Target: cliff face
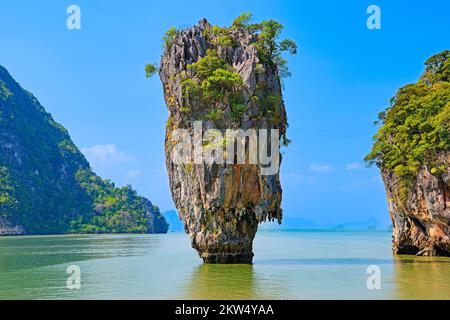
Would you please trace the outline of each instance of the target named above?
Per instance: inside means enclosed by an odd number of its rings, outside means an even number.
[[[67,131],[50,116],[32,94],[22,88],[10,75],[5,68],[0,66],[0,235],[36,234],[132,232],[167,232],[167,226],[157,207],[148,200],[139,196],[129,187],[117,188],[110,182],[102,179],[92,172],[85,158],[71,140]]]
[[[166,48],[161,60],[160,77],[164,87],[165,98],[169,113],[165,140],[166,162],[173,199],[186,231],[190,236],[192,246],[207,263],[248,263],[253,260],[252,243],[259,223],[267,219],[281,222],[282,212],[280,207],[282,195],[278,172],[270,175],[263,175],[259,164],[215,163],[197,163],[177,164],[173,157],[176,147],[181,141],[174,139],[175,131],[182,128],[188,130],[191,135],[194,130],[194,121],[202,121],[202,133],[209,129],[217,129],[225,136],[224,129],[279,129],[278,141],[285,134],[287,125],[285,108],[281,96],[281,86],[277,67],[271,63],[262,61],[255,45],[257,39],[249,32],[241,28],[218,31],[204,19],[194,27],[180,31]],[[223,80],[216,93],[218,97],[208,91],[220,72],[237,83],[236,87],[222,91],[228,84]],[[215,63],[228,72],[218,70],[213,66],[210,75],[203,76],[205,69]],[[203,141],[203,152],[208,143]],[[276,156],[280,155],[277,147]],[[245,156],[249,156],[248,149]]]
[[[429,57],[425,64],[425,70],[417,82],[402,87],[391,100],[391,106],[379,115],[379,119],[382,124],[374,138],[373,150],[366,158],[369,162],[374,163],[380,168],[385,185],[390,214],[393,224],[393,253],[402,254],[433,255],[450,255],[450,59],[450,49]]]
[[[417,178],[405,202],[395,201],[399,189],[398,179],[394,174],[384,171],[382,175],[386,188],[390,215],[393,222],[393,249],[395,254],[414,254],[427,256],[432,255],[450,255],[450,152],[439,156],[438,161],[446,166],[447,172],[433,175],[427,167],[422,167],[417,175]]]

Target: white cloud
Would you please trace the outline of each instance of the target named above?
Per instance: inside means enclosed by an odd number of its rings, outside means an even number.
[[[293,172],[286,174],[282,174],[281,177],[284,185],[284,183],[287,185],[293,186],[297,186],[301,185],[304,181],[305,180],[304,176],[300,174],[295,172]]]
[[[299,174],[295,172],[292,172],[288,174],[287,173],[286,177],[291,179],[303,181],[304,179],[303,175]]]
[[[126,174],[126,179],[128,180],[132,180],[142,175],[142,171],[135,169],[131,169],[133,170],[129,170]]]
[[[332,167],[330,165],[326,164],[323,165],[319,164],[312,164],[309,166],[309,170],[315,172],[319,172],[323,173],[330,172],[332,171]]]
[[[112,144],[108,144],[104,145],[96,145],[89,148],[85,147],[80,150],[85,155],[89,162],[95,166],[98,165],[116,165],[125,163],[131,161],[133,157],[118,149],[116,145]]]
[[[320,184],[318,179],[316,178],[318,177],[312,176],[308,176],[307,181],[308,185],[311,186],[316,186]]]
[[[349,164],[346,167],[347,170],[357,170],[362,168],[361,164],[359,163],[355,163],[357,162]]]

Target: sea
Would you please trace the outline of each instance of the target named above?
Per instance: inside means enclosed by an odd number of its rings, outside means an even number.
[[[81,235],[0,237],[0,299],[237,299],[446,299],[450,299],[450,258],[438,257],[394,256],[391,249],[391,232],[280,231],[258,231],[254,243],[254,260],[252,265],[214,265],[204,264],[190,244],[188,236],[182,233],[173,233],[154,235]]]

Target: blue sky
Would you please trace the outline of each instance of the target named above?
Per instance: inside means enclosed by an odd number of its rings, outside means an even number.
[[[293,142],[284,152],[282,167],[282,181],[284,192],[283,207],[286,216],[299,216],[320,223],[335,223],[364,220],[372,216],[385,224],[389,223],[383,186],[377,168],[366,168],[362,160],[370,148],[372,136],[376,129],[372,123],[398,88],[417,79],[428,56],[450,47],[450,3],[444,0],[414,1],[349,0],[345,1],[241,1],[144,1],[87,1],[28,1],[19,0],[0,3],[0,62],[22,86],[35,94],[45,108],[68,129],[74,141],[86,154],[96,172],[122,185],[129,183],[164,210],[173,208],[164,165],[164,124],[167,114],[158,77],[145,79],[143,69],[146,63],[159,61],[161,53],[161,36],[170,26],[187,27],[206,17],[212,24],[227,25],[242,12],[253,12],[255,21],[272,18],[286,26],[283,36],[294,39],[300,47],[299,55],[288,58],[293,76],[285,81],[285,99],[290,125],[288,133]],[[81,7],[82,29],[70,31],[66,27],[66,7],[75,3]],[[381,30],[369,30],[366,26],[366,8],[374,3],[381,8]]]

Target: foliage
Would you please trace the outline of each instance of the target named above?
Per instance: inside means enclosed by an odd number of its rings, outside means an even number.
[[[297,52],[297,45],[293,40],[289,39],[283,39],[279,44],[279,49],[282,53],[282,51],[287,51],[291,54],[296,54]]]
[[[287,60],[280,56],[276,56],[278,57],[274,57],[273,60],[274,64],[276,65],[278,69],[278,73],[281,79],[291,77],[291,73],[289,70],[287,63],[288,63]]]
[[[278,40],[284,26],[274,20],[267,20],[260,23],[251,23],[252,14],[244,13],[235,19],[230,27],[208,26],[204,29],[203,34],[207,43],[207,48],[206,54],[195,62],[188,65],[186,70],[176,75],[181,78],[180,82],[185,106],[178,110],[185,113],[191,111],[193,107],[198,105],[203,107],[229,104],[231,118],[235,121],[240,121],[248,108],[247,101],[243,101],[243,94],[244,84],[242,79],[230,63],[225,60],[226,55],[221,47],[235,46],[237,37],[243,32],[250,34],[250,42],[257,50],[259,61],[255,68],[257,74],[263,74],[268,71],[277,73],[280,78],[291,76],[287,64],[287,60],[281,55],[285,52],[292,54],[297,54],[297,44],[292,40],[288,39]],[[272,95],[264,87],[261,79],[257,84],[256,92],[250,98],[251,103],[261,104],[261,109],[272,123],[278,123],[281,115],[278,109],[282,104],[282,95]],[[204,119],[217,120],[223,118],[223,110],[210,110]],[[283,132],[283,142],[286,146],[290,142]]]
[[[231,117],[235,120],[237,120],[241,119],[245,112],[246,112],[247,108],[246,104],[243,103],[242,98],[241,96],[235,95],[230,97],[230,99]]]
[[[163,47],[166,48],[170,48],[171,45],[174,40],[179,33],[179,31],[176,27],[172,27],[167,30],[162,38],[163,42]]]
[[[212,34],[211,40],[213,44],[223,47],[231,47],[235,45],[233,38],[230,35],[230,31],[228,28],[222,27],[215,25],[208,30],[208,29],[204,31],[205,36],[209,38]]]
[[[379,119],[378,123],[382,124],[374,138],[372,150],[365,158],[369,164],[375,164],[380,168],[392,171],[398,176],[401,184],[400,196],[402,200],[406,199],[408,188],[414,183],[417,173],[421,166],[428,166],[436,174],[441,164],[436,163],[437,155],[441,152],[450,150],[450,84],[448,75],[450,74],[449,51],[447,50],[431,57],[426,62],[426,67],[424,73],[417,83],[406,85],[399,90],[391,101],[391,107],[379,114]]]
[[[433,56],[428,59],[425,63],[426,66],[424,74],[422,75],[422,79],[427,85],[433,84],[440,81],[449,82],[450,80],[450,50],[444,50],[444,51]]]
[[[239,74],[228,70],[219,68],[213,71],[212,75],[208,77],[202,81],[201,87],[206,97],[210,97],[216,99],[221,99],[231,92],[238,90],[243,84],[242,80]]]
[[[187,113],[191,112],[191,108],[189,107],[183,107],[179,108],[179,111],[183,113]]]
[[[249,24],[250,19],[251,21],[252,15],[253,14],[246,12],[248,13],[243,13],[234,20],[231,27],[232,28],[236,29],[243,28],[247,27]]]
[[[287,60],[281,57],[282,52],[287,51],[292,54],[297,54],[297,45],[293,40],[285,39],[278,43],[278,38],[283,28],[281,24],[273,20],[268,20],[262,22],[259,26],[260,33],[258,35],[258,43],[257,45],[258,51],[263,61],[276,65],[280,71],[280,77],[286,77],[290,76],[287,65]]]
[[[154,64],[150,63],[145,66],[145,73],[147,78],[149,78],[153,76],[158,70],[158,67]]]
[[[200,59],[196,62],[188,65],[188,70],[194,72],[195,78],[188,78],[181,81],[183,96],[190,102],[198,99],[204,102],[213,102],[226,101],[239,96],[239,90],[243,87],[243,82],[241,78],[226,61],[218,56],[215,50],[208,50],[205,56]],[[222,112],[217,111],[213,111],[205,116],[205,120],[220,120],[223,116]],[[237,116],[240,111],[236,111],[233,116]]]
[[[264,111],[271,110],[273,110],[279,108],[282,103],[282,97],[279,95],[266,95],[261,101],[261,106],[262,106]]]
[[[227,69],[228,65],[225,60],[217,56],[216,50],[208,49],[206,55],[200,59],[196,62],[188,65],[188,69],[194,71],[196,76],[201,80],[204,80],[211,76],[215,70],[220,69]]]
[[[223,119],[223,113],[219,110],[214,110],[205,115],[204,119],[207,120],[217,121]]]
[[[17,200],[14,196],[15,192],[13,182],[9,173],[7,167],[0,167],[0,217],[6,215],[7,212],[11,211],[15,211],[17,207]]]
[[[216,38],[216,44],[223,47],[230,47],[234,46],[234,42],[232,38],[231,37],[226,35],[223,35]]]
[[[11,92],[3,81],[0,81],[0,88],[2,95],[6,98],[8,98],[12,96],[13,95],[12,92]]]
[[[212,27],[210,31],[212,32],[210,33],[216,36],[218,36],[222,34],[226,34],[228,33],[228,29],[226,28],[220,27],[216,25]]]
[[[274,20],[270,19],[262,22],[259,25],[260,33],[258,34],[259,46],[261,52],[266,59],[266,60],[270,60],[277,55],[280,48],[279,44],[277,43],[277,39],[283,28],[281,24]]]
[[[292,39],[286,39],[279,41],[278,40],[280,34],[283,29],[283,25],[276,21],[271,19],[263,21],[260,23],[249,23],[252,17],[251,13],[243,13],[233,21],[231,29],[245,29],[251,33],[255,34],[258,40],[255,46],[257,47],[260,57],[263,61],[277,66],[280,71],[280,77],[283,78],[288,77],[291,75],[288,70],[287,64],[287,60],[281,57],[282,52],[288,52],[291,54],[297,54],[297,45]]]
[[[292,141],[290,140],[292,139],[287,138],[287,137],[285,134],[282,136],[283,140],[282,142],[283,146],[288,147]]]
[[[0,146],[0,215],[13,224],[22,226],[28,234],[48,234],[90,232],[163,232],[167,230],[165,223],[150,201],[137,195],[130,187],[116,188],[111,182],[102,179],[93,173],[85,158],[71,140],[67,130],[54,120],[31,94],[20,87],[4,68],[0,67],[0,81],[10,94],[6,95],[4,90],[0,90],[0,115],[9,121],[0,121],[0,135],[2,139]]]
[[[96,175],[89,169],[80,169],[76,174],[76,179],[93,201],[95,208],[98,213],[90,219],[76,219],[71,221],[71,233],[82,233],[88,231],[98,233],[145,233],[150,232],[153,224],[160,230],[165,228],[165,224],[159,213],[159,209],[151,204],[148,200],[139,196],[129,185],[118,189],[110,181],[102,179]]]
[[[171,116],[169,116],[169,117],[166,121],[165,125],[166,129],[169,128],[171,128],[173,124],[173,120]]]
[[[79,152],[77,148],[73,143],[73,142],[67,139],[62,141],[58,144],[58,146],[61,151],[61,154],[63,157],[66,152],[70,153],[75,154],[78,152]]]
[[[189,78],[182,80],[180,84],[181,84],[182,92],[184,94],[181,96],[187,100],[188,107],[189,106],[195,101],[199,100],[201,97],[201,87],[198,82],[197,80]],[[182,111],[181,108],[180,111]]]

